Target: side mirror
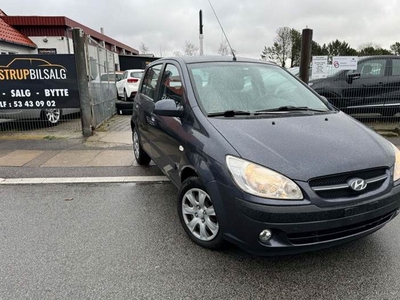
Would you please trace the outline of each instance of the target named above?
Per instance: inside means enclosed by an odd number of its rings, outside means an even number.
[[[352,84],[353,81],[359,79],[361,76],[362,75],[358,72],[350,73],[349,71],[346,75],[346,81],[348,84]]]
[[[182,106],[176,104],[175,100],[171,99],[164,99],[160,100],[155,103],[154,114],[156,115],[174,117],[182,117],[184,111]]]

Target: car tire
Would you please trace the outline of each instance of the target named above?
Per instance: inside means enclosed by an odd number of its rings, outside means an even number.
[[[62,114],[61,110],[56,108],[57,109],[46,109],[42,110],[41,114],[41,118],[44,122],[45,120],[46,125],[51,126],[56,126],[59,122]]]
[[[140,165],[147,165],[150,163],[151,159],[146,152],[145,152],[140,144],[139,137],[139,135],[136,127],[135,126],[133,133],[133,147],[134,155],[136,162]]]
[[[124,94],[123,99],[124,101],[128,101],[128,96],[126,91],[124,88]]]
[[[182,184],[178,194],[177,208],[180,221],[186,233],[193,242],[205,248],[216,250],[221,248],[226,244],[222,237],[222,232],[218,222],[216,213],[212,201],[199,177],[189,177]]]

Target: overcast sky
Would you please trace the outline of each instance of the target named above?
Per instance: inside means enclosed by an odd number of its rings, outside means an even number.
[[[300,31],[307,27],[313,29],[313,39],[320,44],[327,43],[335,39],[344,40],[357,50],[361,44],[372,42],[388,49],[390,45],[400,40],[400,0],[338,0],[334,1],[316,0],[211,0],[232,46],[239,56],[259,58],[264,46],[271,46],[276,35],[276,28],[288,26]],[[183,52],[185,40],[199,46],[198,18],[199,10],[203,10],[204,36],[204,54],[216,54],[223,39],[222,32],[207,0],[174,0],[170,1],[160,0],[61,0],[1,0],[0,7],[7,15],[26,15],[65,16],[98,31],[103,27],[107,35],[136,49],[143,43],[157,56],[168,56],[177,51]]]

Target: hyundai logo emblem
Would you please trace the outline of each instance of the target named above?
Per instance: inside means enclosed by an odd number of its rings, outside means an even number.
[[[353,189],[355,191],[360,191],[364,190],[367,186],[367,182],[363,179],[357,178],[356,178],[349,180],[348,183],[352,190]]]

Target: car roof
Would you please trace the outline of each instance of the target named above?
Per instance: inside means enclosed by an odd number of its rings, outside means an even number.
[[[152,62],[151,65],[156,64],[162,62],[166,60],[174,60],[180,62],[184,64],[200,63],[213,62],[228,62],[230,61],[235,62],[232,56],[177,56],[175,57],[168,57],[162,58]],[[236,62],[245,62],[262,63],[272,65],[276,65],[276,63],[269,61],[265,61],[257,59],[248,58],[240,57],[236,57]]]
[[[400,56],[394,55],[374,55],[370,56],[360,57],[359,60],[360,61],[368,60],[373,59],[400,59]]]

